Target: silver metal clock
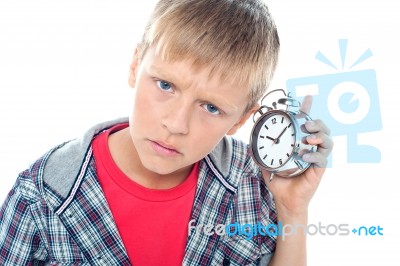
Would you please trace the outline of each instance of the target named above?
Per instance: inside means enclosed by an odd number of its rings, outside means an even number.
[[[260,167],[272,173],[285,177],[290,177],[298,175],[305,171],[310,165],[310,163],[304,162],[301,157],[308,152],[313,152],[317,150],[317,146],[308,144],[305,139],[310,134],[305,128],[304,123],[312,119],[307,114],[301,111],[301,104],[289,95],[286,95],[285,90],[274,90],[264,96],[261,102],[262,106],[258,110],[253,116],[254,125],[250,137],[250,148],[253,159]],[[263,101],[276,98],[276,101],[272,101],[270,106],[264,105]],[[256,115],[260,115],[256,121]],[[277,97],[278,93],[282,95]]]

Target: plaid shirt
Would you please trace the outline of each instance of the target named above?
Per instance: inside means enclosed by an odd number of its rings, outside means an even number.
[[[96,175],[95,163],[92,154],[91,141],[95,135],[117,123],[126,122],[126,118],[97,125],[89,130],[82,138],[62,144],[54,148],[37,161],[28,169],[21,173],[0,210],[0,265],[131,265]],[[276,214],[272,198],[263,181],[260,171],[250,158],[247,145],[232,138],[225,137],[212,152],[201,161],[197,188],[191,216],[195,224],[211,225],[236,223],[243,224],[276,224]],[[193,230],[187,240],[183,265],[267,265],[275,248],[276,238],[258,235],[248,240],[245,236],[221,236],[215,233],[211,235]]]

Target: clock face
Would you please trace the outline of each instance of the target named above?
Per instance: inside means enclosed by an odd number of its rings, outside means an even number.
[[[280,167],[288,161],[292,155],[295,143],[295,128],[290,118],[286,113],[278,111],[273,111],[259,120],[253,132],[252,141],[252,150],[258,161],[267,167],[272,168]]]

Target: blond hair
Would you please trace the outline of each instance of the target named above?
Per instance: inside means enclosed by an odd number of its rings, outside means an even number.
[[[279,49],[279,39],[276,27],[266,5],[260,0],[160,0],[156,5],[147,25],[141,42],[139,46],[139,55],[141,59],[151,45],[155,45],[157,50],[161,55],[163,59],[170,62],[185,59],[191,59],[194,67],[209,67],[211,75],[219,73],[221,81],[231,79],[240,86],[249,86],[249,102],[245,112],[251,109],[266,91],[277,64]]]

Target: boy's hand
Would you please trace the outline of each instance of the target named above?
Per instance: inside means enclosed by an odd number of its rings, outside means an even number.
[[[273,175],[273,179],[270,183],[270,173],[264,170],[262,172],[266,183],[274,198],[277,209],[279,214],[292,216],[303,215],[307,213],[309,203],[317,188],[325,171],[327,163],[327,158],[331,151],[333,146],[333,142],[329,136],[330,132],[329,128],[320,120],[307,121],[305,127],[311,133],[307,138],[307,142],[310,144],[318,145],[318,149],[317,152],[307,153],[302,158],[305,162],[309,162],[313,164],[305,172],[298,176],[286,178],[275,174]],[[304,99],[301,110],[308,114],[311,108],[312,100],[312,96],[306,96]]]

